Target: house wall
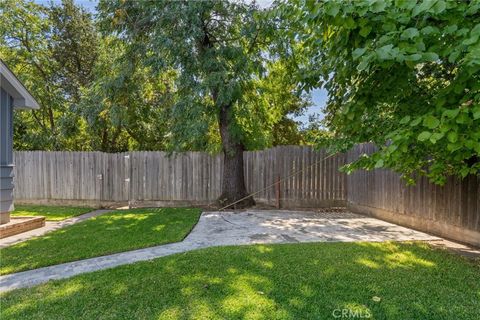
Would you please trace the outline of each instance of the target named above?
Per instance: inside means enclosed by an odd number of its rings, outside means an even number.
[[[0,96],[0,224],[9,222],[10,218],[10,213],[13,209],[13,168],[14,170],[13,160],[13,98],[7,94],[6,90],[1,89]]]

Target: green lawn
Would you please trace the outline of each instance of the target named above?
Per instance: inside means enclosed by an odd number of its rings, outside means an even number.
[[[173,242],[180,241],[185,237],[197,222],[201,212],[199,209],[177,208],[157,208],[153,209],[142,209],[120,210],[109,213],[54,231],[43,236],[26,241],[0,250],[0,274],[6,274],[31,269],[82,259],[141,248]]]
[[[51,221],[59,221],[93,211],[95,209],[84,207],[53,206],[27,205],[15,205],[15,210],[10,214],[13,216],[45,216],[46,220]]]
[[[16,290],[2,295],[2,319],[217,319],[332,319],[344,309],[356,319],[370,315],[370,319],[480,319],[480,266],[449,253],[421,243],[311,243],[304,244],[266,245],[210,248],[77,276],[70,279],[55,281],[32,288]]]

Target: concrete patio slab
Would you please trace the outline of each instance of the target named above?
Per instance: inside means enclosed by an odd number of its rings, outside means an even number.
[[[241,212],[204,212],[201,216],[198,223],[189,235],[181,242],[147,248],[99,257],[1,276],[0,281],[0,291],[7,291],[17,288],[33,286],[54,279],[68,278],[83,273],[110,268],[126,264],[147,260],[196,249],[216,246],[233,245],[310,242],[317,242],[392,241],[419,240],[423,241],[440,240],[440,238],[379,220],[347,212],[320,212],[271,210],[265,211],[248,210]]]

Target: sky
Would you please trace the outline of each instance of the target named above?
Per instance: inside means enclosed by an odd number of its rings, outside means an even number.
[[[310,116],[322,114],[321,110],[326,104],[328,96],[326,89],[316,89],[312,91],[312,99],[313,105],[307,109],[304,115],[296,117],[294,117],[295,120],[300,121],[303,125],[307,124]],[[74,0],[76,4],[82,6],[89,11],[93,13],[95,12],[95,8],[98,1],[96,0]],[[262,7],[266,7],[270,6],[273,0],[257,0],[257,3]],[[61,3],[61,0],[33,0],[37,3],[47,5],[53,1],[55,3]]]
[[[312,100],[313,104],[312,106],[308,108],[305,115],[296,118],[296,120],[300,121],[304,124],[307,124],[310,115],[320,115],[321,118],[323,118],[323,114],[322,109],[326,104],[328,99],[328,94],[326,90],[324,89],[315,89],[312,93]]]

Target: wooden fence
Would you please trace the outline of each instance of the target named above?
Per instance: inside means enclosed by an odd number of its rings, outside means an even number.
[[[460,241],[480,245],[480,178],[476,176],[470,176],[462,181],[450,177],[444,187],[429,183],[427,178],[420,178],[415,186],[407,186],[399,175],[389,170],[378,169],[370,171],[360,170],[347,177],[347,194],[348,206],[354,211],[369,214],[389,221],[454,239]],[[346,155],[348,161],[358,158],[359,155],[372,153],[376,148],[370,144],[358,145]]]
[[[68,203],[79,203],[102,204],[125,202],[137,202],[163,204],[210,204],[221,194],[221,182],[223,170],[223,159],[221,155],[212,155],[201,152],[189,152],[168,154],[164,152],[133,152],[113,154],[97,152],[51,152],[34,151],[30,152],[14,152],[15,170],[15,197],[18,202],[32,200],[48,202],[53,200]],[[249,193],[261,190],[291,173],[304,169],[301,173],[283,181],[276,187],[260,192],[255,198],[256,202],[276,205],[278,192],[280,203],[283,207],[313,206],[340,206],[345,204],[346,189],[345,185],[346,177],[337,170],[345,162],[345,155],[340,155],[321,161],[326,155],[325,151],[316,151],[309,147],[283,146],[261,151],[244,152],[246,185]]]
[[[14,159],[15,168],[14,173],[14,195],[16,200],[67,200],[100,201],[104,200],[111,201],[125,201],[125,197],[127,185],[125,181],[129,172],[125,165],[125,153],[112,154],[97,152],[51,152],[35,151],[33,152],[14,152]]]
[[[365,153],[374,152],[374,146],[362,143],[348,153],[325,159],[327,155],[323,150],[317,151],[309,147],[283,146],[261,151],[244,152],[246,186],[249,193],[263,190],[254,197],[257,202],[272,205],[280,204],[283,208],[306,207],[348,206],[352,211],[371,215],[392,222],[460,241],[480,245],[480,178],[473,176],[461,181],[451,178],[444,187],[433,185],[422,177],[415,186],[406,186],[398,175],[388,170],[359,171],[347,177],[338,171],[339,167]],[[46,202],[99,205],[126,203],[142,205],[206,205],[214,202],[221,192],[221,183],[223,168],[223,156],[199,152],[174,153],[170,155],[163,152],[133,152],[113,154],[97,152],[14,152],[15,171],[15,198],[17,202]],[[262,189],[296,172],[300,172],[276,184],[274,188]]]

